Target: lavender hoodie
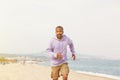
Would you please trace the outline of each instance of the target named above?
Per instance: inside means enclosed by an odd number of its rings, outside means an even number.
[[[74,46],[72,40],[65,35],[64,34],[61,40],[56,39],[58,38],[57,37],[53,38],[52,39],[50,42],[50,44],[48,48],[47,49],[48,54],[50,54],[51,58],[51,66],[56,66],[67,62],[67,45],[69,45],[70,50],[73,55],[75,53],[74,48]],[[60,52],[63,56],[63,58],[61,59],[57,59],[57,53]]]

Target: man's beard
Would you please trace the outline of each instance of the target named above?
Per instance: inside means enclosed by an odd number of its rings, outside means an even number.
[[[58,39],[62,39],[63,36],[60,34],[58,35],[57,36]]]

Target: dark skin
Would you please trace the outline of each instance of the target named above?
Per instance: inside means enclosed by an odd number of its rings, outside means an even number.
[[[56,36],[60,41],[62,39],[63,35],[64,32],[62,28],[57,28],[56,31]],[[63,56],[59,51],[57,54],[57,59],[62,59],[63,57]],[[63,79],[64,80],[68,80],[68,76],[66,75],[62,75]],[[76,56],[75,58],[75,54],[72,54],[72,59],[75,60]],[[59,80],[57,79],[52,79],[55,80]]]

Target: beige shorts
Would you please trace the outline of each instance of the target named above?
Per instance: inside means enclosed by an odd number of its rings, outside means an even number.
[[[51,69],[52,69],[51,74],[51,78],[56,79],[61,75],[59,74],[68,76],[69,72],[69,70],[68,63],[64,63],[58,66],[52,66]]]

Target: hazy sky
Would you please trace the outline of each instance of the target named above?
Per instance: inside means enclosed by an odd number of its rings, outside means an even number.
[[[65,34],[70,37],[73,41],[75,45],[76,52],[83,54],[96,55],[110,56],[119,57],[120,59],[120,0],[0,0],[0,53],[38,53],[43,51],[48,47],[49,41],[51,37],[55,36],[55,28],[58,24],[63,26],[65,30]]]

